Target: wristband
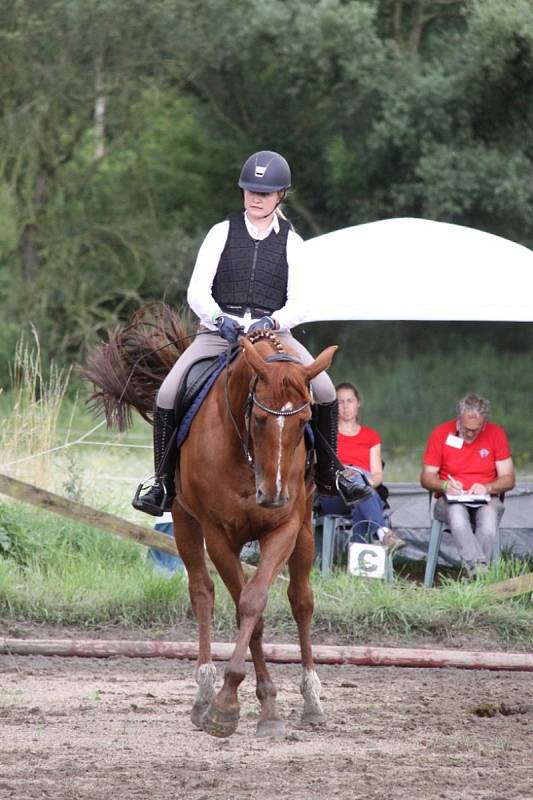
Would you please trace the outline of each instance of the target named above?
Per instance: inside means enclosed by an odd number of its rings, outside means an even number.
[[[446,492],[449,484],[448,480],[444,480],[443,482],[442,480],[442,485],[441,487],[443,492]]]
[[[216,324],[216,321],[221,315],[222,317],[222,313],[219,309],[212,314],[211,321]]]

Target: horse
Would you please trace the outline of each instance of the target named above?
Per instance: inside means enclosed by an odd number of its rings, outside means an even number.
[[[191,712],[192,724],[215,737],[228,737],[237,730],[239,718],[238,688],[245,677],[245,657],[249,647],[254,666],[260,713],[256,728],[256,736],[285,736],[286,725],[278,713],[275,688],[263,653],[263,615],[270,587],[286,564],[289,572],[288,598],[298,630],[302,666],[303,724],[320,725],[325,718],[320,699],[320,683],[313,661],[311,634],[313,603],[310,575],[314,559],[314,540],[311,523],[314,484],[303,433],[311,418],[311,380],[330,365],[337,347],[328,347],[307,367],[285,348],[272,331],[255,333],[239,338],[241,352],[215,382],[195,417],[182,445],[176,479],[177,495],[172,507],[173,526],[177,549],[187,569],[191,605],[198,625],[197,690]],[[109,343],[93,356],[84,374],[100,389],[92,397],[107,404],[108,418],[124,401],[124,385],[130,364],[143,351],[157,368],[143,372],[160,382],[165,372],[144,340],[139,346],[139,319],[123,332],[114,332]],[[226,666],[222,689],[215,691],[216,672],[211,656],[211,623],[214,605],[214,585],[206,563],[206,551],[235,603],[238,630],[233,652]],[[246,582],[239,556],[244,543],[259,539],[261,556],[253,577]],[[129,386],[128,403],[146,416],[146,405]],[[150,343],[160,345],[165,338],[160,332]],[[114,388],[109,392],[109,375],[113,376]],[[180,329],[173,320],[172,335]],[[166,309],[167,321],[173,313]]]

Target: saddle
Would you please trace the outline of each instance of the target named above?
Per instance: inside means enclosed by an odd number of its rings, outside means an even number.
[[[174,409],[177,429],[177,444],[179,448],[187,436],[191,423],[216,379],[229,363],[233,361],[239,352],[240,348],[237,342],[231,348],[228,353],[222,353],[218,355],[201,359],[192,364],[185,374],[176,398]]]

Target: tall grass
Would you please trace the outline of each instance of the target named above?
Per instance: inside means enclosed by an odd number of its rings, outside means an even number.
[[[16,349],[12,366],[10,370],[11,380],[11,391],[3,403],[3,408],[9,401],[10,405],[0,423],[0,463],[5,464],[20,461],[20,465],[12,464],[10,472],[29,478],[39,485],[47,485],[53,471],[50,451],[56,443],[58,421],[69,380],[70,370],[59,369],[53,362],[49,364],[45,378],[39,340],[36,332],[33,328],[33,345],[29,345],[24,339],[20,340]],[[26,457],[41,454],[38,458],[28,459]]]

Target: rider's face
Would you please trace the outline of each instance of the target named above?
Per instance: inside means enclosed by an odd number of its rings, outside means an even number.
[[[266,193],[252,192],[244,189],[244,205],[247,215],[251,222],[255,222],[272,216],[276,207],[281,199],[281,192]]]

